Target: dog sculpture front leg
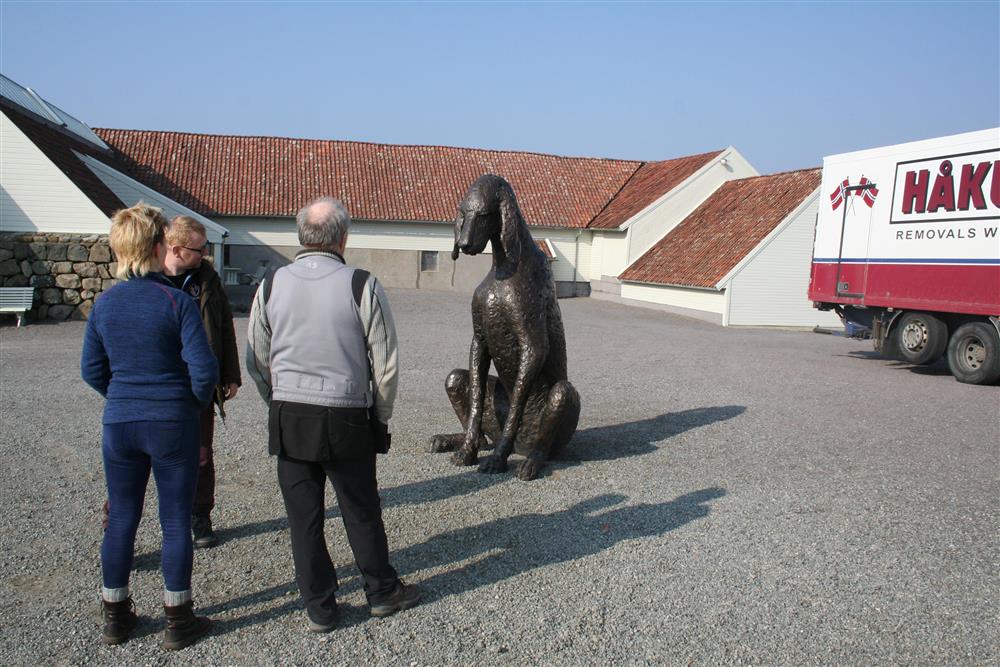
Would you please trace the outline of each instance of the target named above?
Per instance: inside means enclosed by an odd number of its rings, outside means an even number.
[[[484,338],[480,334],[474,322],[474,332],[470,352],[469,389],[469,413],[465,439],[461,447],[452,454],[452,462],[456,465],[467,466],[475,464],[478,458],[478,451],[481,441],[484,396],[485,392],[485,384],[491,360]]]
[[[515,438],[519,429],[530,389],[539,374],[548,351],[547,341],[540,337],[527,337],[521,343],[518,371],[511,394],[509,411],[501,436],[496,444],[494,453],[480,465],[479,470],[486,473],[499,473],[507,470],[507,461],[513,450]]]

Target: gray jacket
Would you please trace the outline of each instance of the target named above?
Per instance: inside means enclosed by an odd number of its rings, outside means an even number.
[[[338,254],[303,250],[293,263],[265,279],[255,295],[250,316],[246,357],[247,369],[263,398],[340,407],[374,407],[376,417],[385,424],[391,418],[398,382],[397,338],[391,312],[384,292],[375,277],[369,275],[360,293],[360,303],[356,303],[352,291],[353,268],[345,266]]]

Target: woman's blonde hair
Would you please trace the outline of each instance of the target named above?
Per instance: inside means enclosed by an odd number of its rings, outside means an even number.
[[[132,207],[120,210],[113,215],[109,239],[109,244],[117,259],[116,278],[126,280],[132,277],[143,276],[157,268],[156,245],[164,240],[165,233],[168,222],[160,209],[146,204],[141,201]]]

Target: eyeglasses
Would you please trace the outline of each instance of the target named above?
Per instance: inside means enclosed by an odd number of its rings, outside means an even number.
[[[199,248],[193,248],[185,246],[178,246],[195,253],[202,254],[206,254],[209,249],[209,244],[207,243]]]

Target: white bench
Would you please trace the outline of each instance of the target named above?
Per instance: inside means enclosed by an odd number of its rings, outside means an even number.
[[[31,308],[33,304],[34,292],[34,287],[2,287],[0,290],[0,313],[16,313],[18,328],[22,325],[25,312]]]
[[[223,284],[229,286],[242,285],[259,286],[262,280],[267,276],[269,261],[260,265],[254,274],[245,273],[241,269],[226,267],[224,269]]]

